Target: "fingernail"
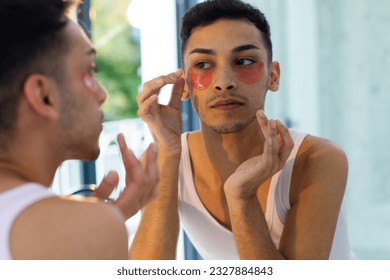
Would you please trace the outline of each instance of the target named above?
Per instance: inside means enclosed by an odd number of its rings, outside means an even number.
[[[266,116],[263,110],[259,110],[258,112],[260,117],[262,118],[266,118]]]
[[[279,126],[283,126],[283,124],[278,120],[276,120],[276,125]]]
[[[115,173],[114,171],[110,171],[106,176],[105,178],[106,182],[110,183],[114,183],[115,181]]]
[[[177,71],[172,73],[168,75],[169,78],[173,80],[175,80],[181,76],[182,75],[182,71],[180,70]]]
[[[176,72],[172,73],[177,76],[181,76],[183,73],[182,69],[177,70]]]
[[[276,129],[276,124],[274,120],[272,120],[270,121],[271,127],[272,129]]]
[[[267,142],[269,146],[272,146],[272,139],[270,136],[268,139],[267,137]]]

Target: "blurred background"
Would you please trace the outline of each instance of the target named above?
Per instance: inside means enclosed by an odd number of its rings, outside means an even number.
[[[385,0],[294,0],[246,0],[264,12],[270,23],[274,48],[274,59],[281,63],[281,89],[276,93],[270,93],[267,98],[265,111],[270,118],[278,118],[294,129],[330,139],[339,144],[345,151],[349,159],[349,176],[345,200],[351,245],[358,259],[390,259],[390,163],[389,140],[385,137],[390,136],[387,124],[390,119],[390,111],[387,107],[390,102],[390,79],[386,77],[390,72],[390,37],[387,31],[390,26],[390,2]],[[59,168],[52,189],[59,193],[67,193],[69,189],[82,184],[99,182],[109,170],[118,170],[122,176],[120,185],[123,186],[123,170],[115,139],[118,132],[124,133],[130,147],[139,155],[152,140],[147,127],[136,117],[137,105],[135,98],[143,82],[160,75],[169,73],[180,67],[178,48],[178,28],[181,16],[190,7],[200,1],[192,0],[84,0],[77,14],[80,23],[91,37],[97,49],[98,78],[111,95],[104,106],[106,118],[100,142],[102,151],[97,162],[68,161]],[[182,102],[183,131],[199,129],[199,125],[190,103]],[[177,254],[179,259],[195,259],[200,258],[182,233]],[[130,238],[134,235],[139,219],[139,213],[128,221]],[[163,103],[169,98],[169,89],[164,89],[160,98]],[[119,187],[113,195],[120,193]]]

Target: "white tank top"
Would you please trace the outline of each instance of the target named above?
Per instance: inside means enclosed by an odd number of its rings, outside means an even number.
[[[27,183],[0,194],[0,260],[12,260],[12,255],[10,249],[10,233],[13,225],[18,216],[26,209],[30,206],[39,201],[56,195],[43,186],[35,183]]]
[[[179,214],[182,227],[198,252],[205,259],[215,260],[230,259],[239,259],[232,232],[221,225],[211,216],[200,200],[195,189],[187,140],[187,133],[182,135],[182,152],[179,170]],[[300,146],[306,134],[290,131],[292,137],[294,141],[294,147],[283,169],[277,173],[272,177],[268,194],[265,216],[267,222],[271,237],[276,247],[278,248],[284,225],[287,213],[291,206],[289,202],[289,196],[292,173],[295,159]],[[349,244],[345,217],[343,206],[340,213],[330,256],[330,259],[353,259],[354,256],[350,249]]]

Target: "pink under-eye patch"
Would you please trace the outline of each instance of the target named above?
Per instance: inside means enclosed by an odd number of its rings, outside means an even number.
[[[263,77],[264,73],[264,62],[260,62],[256,67],[252,68],[241,68],[237,70],[236,69],[236,74],[240,81],[247,84],[252,84],[258,81]]]
[[[96,93],[98,89],[98,87],[96,78],[86,73],[82,73],[82,76],[81,74],[83,84],[88,88],[91,92]]]
[[[188,72],[188,79],[191,86],[193,88],[197,90],[204,90],[208,88],[211,85],[213,77],[211,72],[207,72],[200,74],[195,73],[191,68],[190,68]]]

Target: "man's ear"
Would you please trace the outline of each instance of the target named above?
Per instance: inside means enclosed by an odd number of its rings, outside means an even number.
[[[183,101],[185,101],[189,99],[190,97],[189,89],[188,88],[187,84],[186,82],[184,88],[183,93],[181,99]]]
[[[269,70],[268,85],[268,89],[275,92],[275,91],[279,90],[280,76],[280,67],[279,62],[272,62],[270,65]]]
[[[31,74],[25,81],[23,87],[23,93],[28,103],[33,111],[39,115],[46,118],[53,119],[58,119],[58,109],[56,105],[56,94],[55,94],[53,81],[46,76],[39,74]]]
[[[183,101],[185,101],[189,99],[190,97],[190,95],[187,83],[185,71],[184,73],[184,67],[183,70],[181,77],[185,80],[185,83],[182,96],[181,99]]]

